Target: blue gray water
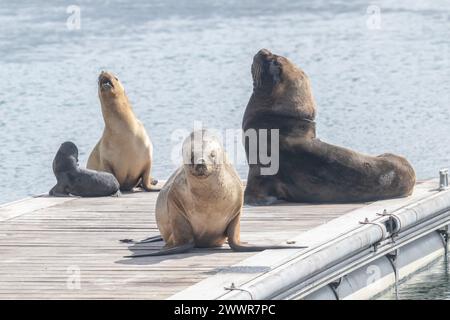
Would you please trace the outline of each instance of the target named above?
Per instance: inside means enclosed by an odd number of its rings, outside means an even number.
[[[437,260],[413,275],[405,281],[401,282],[398,287],[398,299],[405,300],[418,300],[416,299],[429,300],[443,299],[450,300],[450,273],[448,257],[443,256]],[[382,300],[392,300],[396,299],[395,289],[391,288],[376,298]]]
[[[107,0],[99,1],[75,0],[80,9],[80,29],[71,30],[78,20],[71,20],[70,1],[0,1],[0,203],[48,191],[55,182],[51,169],[52,159],[60,144],[66,140],[73,140],[79,146],[81,165],[85,164],[90,151],[100,136],[103,126],[96,86],[97,74],[104,69],[116,72],[123,83],[136,113],[146,127],[153,141],[155,150],[153,171],[156,178],[166,179],[176,164],[169,160],[173,149],[172,133],[180,129],[191,130],[194,120],[203,121],[208,127],[223,129],[240,128],[243,113],[252,89],[250,70],[253,55],[263,47],[288,57],[302,67],[310,77],[318,106],[318,135],[324,140],[371,154],[391,152],[406,156],[413,164],[420,179],[436,177],[439,168],[450,166],[450,130],[449,1],[377,1],[374,8],[369,1],[274,1],[252,0],[248,1],[178,0],[145,1]],[[242,176],[246,176],[246,166],[241,164],[236,167]]]

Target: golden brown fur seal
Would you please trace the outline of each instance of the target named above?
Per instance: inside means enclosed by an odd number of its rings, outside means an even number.
[[[253,204],[268,204],[281,200],[296,202],[352,202],[369,201],[411,195],[415,184],[415,172],[409,162],[403,157],[391,154],[372,156],[364,155],[348,149],[328,144],[317,139],[314,120],[316,109],[309,80],[306,74],[286,58],[272,53],[264,48],[255,55],[252,66],[252,72],[254,88],[243,118],[243,132],[250,130],[279,129],[279,148],[269,152],[279,152],[279,169],[275,175],[262,175],[260,170],[264,167],[259,158],[254,163],[250,163],[244,203]],[[245,140],[247,159],[251,158],[249,154],[249,141]],[[262,141],[258,140],[258,146]]]
[[[141,186],[146,190],[151,190],[153,185],[156,183],[151,177],[152,155],[153,149],[151,141],[143,125],[135,116],[123,86],[116,76],[109,72],[101,72],[98,81],[98,90],[105,126],[102,137],[94,148],[89,157],[87,164],[87,169],[110,172],[116,177],[119,182],[121,190],[130,190],[136,186],[141,182]]]
[[[240,243],[240,220],[243,203],[243,188],[241,180],[233,167],[229,162],[220,142],[206,130],[200,130],[192,133],[184,142],[182,147],[184,164],[170,177],[159,193],[156,204],[156,219],[158,227],[166,244],[162,250],[153,253],[131,256],[135,257],[164,255],[185,252],[195,247],[214,247],[221,246],[227,239],[231,248],[236,251],[259,251],[270,249],[303,248],[294,246],[255,246]]]

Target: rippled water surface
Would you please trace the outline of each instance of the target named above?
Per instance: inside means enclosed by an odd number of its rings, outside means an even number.
[[[0,1],[0,203],[48,191],[55,182],[51,168],[53,156],[62,141],[71,140],[79,146],[81,165],[85,164],[90,151],[100,137],[103,125],[97,93],[96,77],[103,68],[117,73],[124,85],[137,115],[145,125],[154,143],[154,177],[166,179],[176,165],[170,159],[177,129],[191,130],[194,120],[203,121],[209,128],[240,128],[242,116],[252,89],[250,70],[253,55],[263,46],[288,57],[303,68],[310,77],[318,107],[318,135],[324,140],[371,154],[391,152],[406,156],[413,164],[420,179],[437,176],[438,169],[450,165],[450,130],[449,1],[377,1],[381,11],[380,25],[367,15],[368,1],[240,1],[188,0],[143,1],[108,0],[100,1],[76,0],[81,10],[80,30],[69,30],[66,24],[68,1]],[[246,175],[246,165],[240,164],[236,167],[242,176]]]
[[[406,281],[405,281],[398,286],[398,299],[418,300],[429,299],[427,300],[436,299],[443,299],[450,300],[450,274],[448,258],[444,256],[421,271],[413,275]],[[383,300],[387,300],[396,299],[395,290],[393,288],[376,298]]]

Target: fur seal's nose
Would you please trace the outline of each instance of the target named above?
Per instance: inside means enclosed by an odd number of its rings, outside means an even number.
[[[112,74],[112,73],[106,70],[101,70],[100,75],[99,73],[99,78],[108,77],[106,76],[111,76]]]
[[[196,163],[194,167],[196,171],[203,171],[207,168],[206,163],[204,159],[200,159],[199,158],[198,163]]]
[[[261,56],[266,57],[271,55],[272,53],[268,50],[264,48],[260,50],[259,51],[257,54],[257,56]]]

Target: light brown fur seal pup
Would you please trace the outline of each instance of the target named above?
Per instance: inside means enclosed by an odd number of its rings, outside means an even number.
[[[323,142],[316,138],[314,117],[316,109],[314,100],[307,75],[286,58],[272,53],[263,48],[255,55],[252,66],[254,89],[243,118],[243,130],[279,129],[279,171],[274,175],[261,175],[260,169],[264,167],[259,159],[250,164],[244,203],[253,204],[268,204],[281,200],[296,202],[359,202],[406,196],[412,193],[415,183],[415,171],[405,158],[391,154],[383,154],[375,157],[361,154],[351,150]],[[245,140],[247,159],[249,159],[249,141]]]
[[[184,164],[170,177],[159,193],[156,204],[156,219],[158,227],[166,244],[162,250],[153,253],[131,256],[135,257],[155,256],[179,253],[185,252],[195,247],[214,247],[221,246],[227,239],[231,248],[236,251],[260,251],[268,249],[305,248],[296,246],[255,246],[240,243],[240,220],[243,203],[243,188],[241,180],[233,167],[229,162],[220,142],[206,130],[200,130],[192,133],[184,142],[182,147]],[[158,237],[153,237],[156,241]]]
[[[87,169],[110,172],[116,177],[119,182],[121,190],[127,191],[132,189],[140,183],[145,190],[149,191],[156,182],[151,176],[152,156],[153,148],[149,137],[142,123],[138,120],[134,114],[130,103],[121,82],[111,72],[101,72],[98,81],[98,90],[105,126],[103,134],[100,140],[94,148],[89,157],[87,164]]]

